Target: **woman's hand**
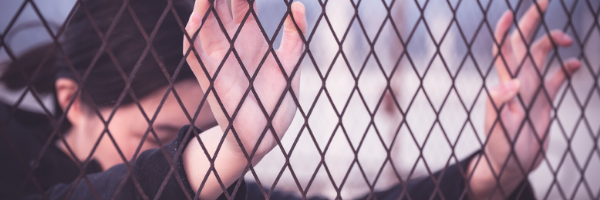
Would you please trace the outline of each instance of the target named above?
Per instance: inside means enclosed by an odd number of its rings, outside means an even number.
[[[508,11],[500,18],[495,31],[495,40],[502,46],[494,45],[493,53],[496,57],[495,64],[501,84],[489,91],[490,98],[487,102],[485,120],[485,130],[488,135],[487,144],[484,150],[489,162],[482,156],[470,184],[477,199],[487,199],[492,195],[496,198],[506,198],[526,178],[528,174],[540,164],[548,144],[548,133],[553,100],[566,79],[580,67],[580,62],[574,58],[563,62],[564,66],[552,74],[548,80],[543,77],[548,53],[554,49],[554,44],[562,47],[571,45],[573,41],[569,36],[560,30],[554,30],[534,42],[530,42],[537,27],[540,19],[540,12],[544,12],[548,6],[548,0],[540,0],[529,8],[519,22],[519,30],[515,30],[510,37],[504,37],[513,24],[513,13]],[[472,171],[478,159],[471,161],[470,171]],[[500,182],[499,188],[495,187]]]
[[[255,164],[278,143],[275,137],[281,138],[291,123],[297,109],[293,98],[298,98],[300,73],[299,65],[304,44],[302,36],[306,29],[305,7],[297,1],[291,5],[291,13],[284,22],[281,46],[276,50],[266,42],[265,37],[261,31],[255,18],[256,4],[250,5],[247,0],[233,0],[231,4],[233,17],[232,18],[225,0],[214,0],[214,7],[210,7],[213,0],[196,0],[194,10],[186,27],[189,38],[185,35],[183,52],[187,57],[187,61],[199,81],[202,88],[208,95],[208,101],[219,126],[206,131],[200,136],[207,150],[212,158],[216,149],[221,148],[214,162],[215,170],[210,169],[211,164],[197,141],[193,140],[184,153],[184,166],[189,178],[191,187],[197,189],[203,184],[200,199],[213,199],[219,197],[223,190],[241,177],[248,164]],[[223,134],[227,134],[222,147],[217,146]],[[214,175],[214,170],[219,176],[219,181]]]
[[[230,128],[234,129],[248,155],[252,153],[259,139],[264,134],[263,138],[253,158],[258,161],[276,145],[276,140],[268,124],[268,117],[273,117],[272,124],[277,136],[281,138],[289,126],[296,112],[296,105],[291,95],[297,96],[299,91],[299,63],[303,48],[303,40],[298,30],[306,31],[305,7],[298,1],[291,6],[294,20],[289,15],[284,24],[281,48],[275,50],[265,41],[265,37],[259,28],[247,0],[233,0],[232,5],[233,18],[231,17],[225,0],[215,0],[215,9],[222,26],[218,22],[214,12],[206,12],[212,9],[209,0],[196,0],[194,11],[186,28],[188,34],[191,38],[200,30],[193,46],[198,54],[191,51],[187,57],[187,61],[197,77],[203,90],[209,94],[209,104],[222,130],[228,134],[227,141],[224,147],[239,153],[241,157],[246,157]],[[187,37],[184,41],[184,54],[188,53],[190,46]],[[275,109],[282,98],[281,104],[277,110]],[[252,8],[256,13],[256,2]],[[207,17],[203,25],[202,19]],[[241,104],[239,112],[235,112]],[[248,89],[253,87],[253,89],[246,93]],[[294,93],[289,92],[290,87]],[[286,70],[283,74],[281,69]],[[240,33],[235,35],[239,29]]]

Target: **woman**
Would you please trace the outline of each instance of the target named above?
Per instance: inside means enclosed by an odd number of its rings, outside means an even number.
[[[144,198],[182,199],[196,196],[205,199],[226,198],[235,193],[235,199],[264,197],[256,185],[247,185],[240,180],[249,165],[254,165],[275,146],[290,124],[296,109],[294,101],[299,87],[299,72],[297,64],[302,57],[303,39],[298,30],[305,33],[306,25],[304,7],[297,2],[292,5],[293,20],[289,17],[285,24],[282,46],[265,57],[263,52],[270,50],[257,27],[253,15],[248,15],[249,6],[246,1],[238,0],[232,3],[233,17],[230,17],[225,1],[216,1],[215,12],[205,12],[211,7],[207,0],[196,1],[187,26],[183,49],[180,40],[182,33],[176,18],[168,13],[155,34],[151,34],[166,5],[163,1],[132,1],[129,8],[121,7],[121,2],[105,1],[84,1],[84,5],[95,20],[96,25],[87,21],[88,12],[81,8],[75,14],[69,25],[64,48],[70,61],[62,64],[55,85],[57,102],[70,124],[64,125],[62,130],[47,130],[51,125],[31,131],[32,135],[52,132],[48,137],[63,134],[65,139],[55,139],[47,145],[42,141],[37,147],[25,140],[21,143],[27,150],[11,148],[1,152],[16,152],[27,160],[33,157],[33,173],[27,173],[20,161],[9,161],[10,170],[2,170],[2,184],[11,188],[8,198],[25,197],[41,198],[40,193],[44,192],[51,199],[117,198],[121,199]],[[478,170],[467,186],[460,170],[485,169],[471,166],[476,159],[468,159],[435,175],[439,188],[432,179],[421,179],[374,194],[380,198],[398,198],[409,193],[413,199],[428,198],[432,193],[452,199],[474,195],[474,197],[496,195],[495,189],[473,187],[494,185],[488,171]],[[519,87],[515,84],[508,83],[490,92],[494,102],[512,99]],[[192,6],[182,1],[174,1],[173,6],[181,20],[187,19]],[[525,194],[513,193],[513,184],[501,182],[501,187],[508,187],[499,195],[532,195],[531,190],[525,190]],[[7,144],[15,144],[14,139],[22,136],[9,129],[14,123],[7,123]],[[184,72],[190,68],[180,65],[181,48],[195,75]],[[206,131],[194,138],[200,131],[191,127],[183,127],[176,136],[175,131],[189,122]],[[198,105],[203,105],[206,96],[212,110],[203,107],[196,119]],[[145,34],[151,37],[154,50],[146,50]],[[114,15],[118,15],[120,9],[125,10],[118,23],[111,24]],[[98,35],[103,35],[111,52],[105,51]],[[22,185],[16,184],[29,177],[25,191],[19,191]],[[230,38],[235,38],[235,51],[229,51]],[[286,194],[276,193],[270,197],[290,198]],[[463,188],[471,186],[472,194],[465,194]],[[190,115],[179,113],[182,104]],[[524,175],[520,175],[516,180],[517,185],[522,183]],[[141,25],[147,33],[141,34],[136,28]],[[144,52],[148,52],[144,59],[136,60]],[[97,148],[92,148],[98,139],[102,137]],[[6,179],[8,173],[20,175]],[[196,77],[200,83],[200,88],[191,77]],[[115,152],[115,143],[120,147],[121,152]],[[194,41],[193,50],[189,48],[189,41]],[[223,29],[229,34],[229,38],[223,37]],[[174,88],[179,98],[169,92]],[[199,32],[205,14],[207,19]],[[135,13],[139,23],[129,14]],[[80,169],[77,164],[82,161],[84,168]],[[234,37],[239,27],[242,33]],[[129,76],[131,71],[137,71],[135,76]],[[131,85],[126,84],[125,79],[131,79]],[[216,120],[219,126],[210,128]],[[219,15],[220,23],[216,19],[215,14]],[[33,150],[32,155],[23,153]],[[242,20],[246,25],[240,27]],[[150,123],[152,130],[147,130]]]

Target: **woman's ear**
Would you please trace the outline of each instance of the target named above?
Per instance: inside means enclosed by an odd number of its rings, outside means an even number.
[[[71,123],[72,125],[77,126],[78,120],[82,115],[81,102],[78,94],[76,94],[78,87],[77,83],[71,79],[67,78],[59,78],[55,83],[57,99],[59,105],[63,111],[63,112],[67,111],[67,118]],[[69,105],[73,99],[73,103],[69,106]],[[68,111],[66,110],[68,106]]]

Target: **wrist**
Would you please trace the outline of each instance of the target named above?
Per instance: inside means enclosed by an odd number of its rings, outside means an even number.
[[[225,141],[216,155],[215,152],[221,140],[222,134],[221,129],[217,126],[203,132],[200,137],[204,145],[204,149],[196,139],[192,139],[187,146],[182,155],[184,168],[191,188],[196,191],[203,185],[199,195],[200,199],[215,199],[223,193],[223,187],[227,188],[245,174],[244,170],[247,165],[247,159],[240,157],[239,153],[231,151],[227,146],[227,140]],[[218,175],[219,179],[215,177],[215,170]],[[209,160],[207,153],[213,161]]]
[[[250,158],[253,166],[259,163],[266,154],[260,151],[260,147],[252,156],[252,152],[254,149],[255,145],[243,144],[244,146],[243,148],[233,134],[233,133],[229,132],[221,148],[220,155],[221,153],[225,154],[232,159],[243,162],[243,167],[246,167],[248,159]],[[245,149],[245,153],[243,150],[241,149]]]

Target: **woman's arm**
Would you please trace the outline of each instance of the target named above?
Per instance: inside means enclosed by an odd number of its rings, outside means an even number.
[[[221,182],[218,181],[213,170],[209,170],[211,166],[211,162],[204,153],[200,144],[196,139],[192,139],[189,143],[183,154],[183,163],[190,186],[195,190],[199,188],[204,181],[204,185],[199,199],[215,199],[223,193],[224,189],[235,183],[238,179],[242,177],[245,168],[248,162],[245,157],[236,152],[226,151],[232,147],[221,147],[222,151],[219,151],[217,156],[214,161],[214,166],[219,176]],[[220,127],[216,126],[199,135],[205,147],[212,159],[223,134]],[[232,144],[224,141],[223,145],[230,145]],[[210,174],[207,179],[206,173]]]
[[[214,166],[223,185],[227,186],[240,178],[247,168],[258,163],[266,153],[275,147],[289,126],[296,112],[296,101],[299,90],[299,63],[302,59],[303,35],[306,29],[305,8],[300,2],[289,4],[292,15],[288,13],[283,28],[281,47],[276,50],[266,40],[256,21],[256,3],[250,5],[247,0],[232,0],[232,18],[225,0],[216,0],[213,5],[207,0],[196,0],[193,12],[187,25],[183,51],[203,90],[208,96],[208,102],[219,126],[202,134],[201,138],[210,155],[219,149]],[[205,152],[194,139],[184,154],[184,164],[192,188],[196,189],[200,188],[210,165]],[[201,199],[214,199],[223,192],[223,187],[212,173],[199,193]],[[221,148],[218,143],[224,137]]]
[[[54,186],[45,192],[45,195],[39,194],[32,194],[25,196],[20,196],[19,199],[189,199],[194,197],[196,188],[192,189],[188,183],[188,178],[192,175],[187,175],[187,171],[195,172],[197,170],[183,170],[190,166],[185,166],[187,149],[194,149],[193,144],[186,148],[186,144],[194,140],[194,136],[201,131],[193,126],[184,126],[179,132],[174,140],[160,149],[152,149],[142,152],[136,159],[131,161],[126,164],[120,164],[100,173],[88,174],[81,178],[68,184],[59,184]],[[239,191],[233,199],[245,199],[245,186],[242,186]],[[223,191],[218,187],[219,193],[212,199],[216,199]],[[217,131],[209,130],[206,135],[209,136]],[[224,187],[233,188],[232,184],[228,184]],[[228,170],[223,170],[225,175]],[[210,185],[210,189],[215,188]]]
[[[508,11],[501,17],[496,27],[494,48],[495,64],[500,81],[500,85],[488,91],[489,97],[486,107],[485,128],[487,136],[487,143],[479,159],[473,159],[469,166],[469,171],[474,175],[469,184],[473,192],[473,199],[487,199],[491,196],[495,199],[506,199],[526,179],[528,174],[540,164],[548,145],[548,137],[551,111],[554,98],[563,84],[581,65],[577,59],[561,60],[562,65],[548,80],[543,77],[547,54],[554,49],[554,45],[563,47],[571,45],[573,41],[568,35],[560,30],[554,30],[541,38],[532,42],[533,37],[541,16],[548,7],[548,0],[541,0],[531,6],[519,22],[518,30],[513,31],[511,37],[505,37],[513,24],[513,13]]]

